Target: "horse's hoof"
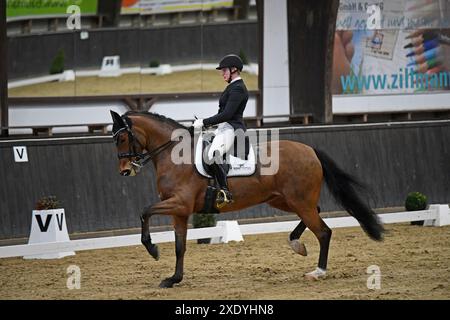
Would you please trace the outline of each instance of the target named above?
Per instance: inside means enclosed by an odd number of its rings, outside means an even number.
[[[157,261],[159,260],[160,256],[160,254],[158,246],[154,244],[153,244],[148,247],[147,248],[150,255]]]
[[[293,251],[303,256],[307,256],[307,251],[305,245],[302,243],[297,239],[293,240],[288,240],[288,242]]]
[[[317,269],[311,272],[307,273],[304,275],[305,279],[310,280],[317,280],[322,279],[326,277],[326,270],[324,270],[320,268],[315,268]]]
[[[159,286],[161,288],[172,288],[174,284],[174,283],[169,277],[168,279],[164,279],[163,282],[162,280]]]
[[[174,284],[179,283],[182,281],[182,278],[178,277],[170,277],[165,279],[160,283],[159,287],[162,288],[172,288]]]

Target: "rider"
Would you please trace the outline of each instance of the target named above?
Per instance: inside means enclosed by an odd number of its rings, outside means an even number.
[[[214,131],[215,137],[208,152],[208,159],[210,163],[214,159],[211,166],[214,175],[221,189],[220,193],[223,198],[223,203],[229,203],[233,201],[227,184],[226,171],[227,164],[223,163],[223,155],[233,146],[235,134],[234,130],[241,129],[245,132],[246,127],[243,121],[243,113],[248,100],[248,91],[240,75],[243,68],[243,63],[240,57],[233,54],[229,54],[222,59],[216,69],[221,71],[223,79],[228,83],[219,100],[219,110],[217,114],[211,117],[204,119],[197,119],[193,124],[195,129],[219,124],[218,128]]]

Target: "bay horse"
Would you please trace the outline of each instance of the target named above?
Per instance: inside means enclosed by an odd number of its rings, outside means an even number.
[[[275,208],[288,212],[295,212],[301,220],[289,236],[289,244],[296,253],[306,256],[306,248],[299,240],[305,229],[309,228],[317,238],[320,246],[318,267],[313,271],[304,275],[309,278],[316,279],[324,277],[326,273],[329,247],[332,231],[319,216],[318,203],[323,180],[325,181],[336,201],[351,215],[356,218],[369,237],[375,240],[382,240],[384,229],[378,217],[360,197],[357,190],[361,184],[353,177],[339,168],[333,160],[323,152],[301,143],[287,140],[279,140],[279,169],[274,175],[261,175],[259,159],[256,172],[252,176],[228,178],[229,188],[233,195],[234,202],[224,207],[221,212],[235,211],[259,204],[266,203]],[[208,180],[197,173],[194,164],[175,164],[171,159],[171,151],[178,142],[172,139],[172,132],[177,129],[188,129],[172,119],[154,113],[130,111],[121,116],[111,110],[113,122],[113,136],[117,147],[120,174],[125,176],[135,175],[146,162],[152,160],[156,173],[156,181],[161,201],[144,209],[141,215],[141,224],[142,228],[141,241],[153,259],[159,260],[159,251],[157,245],[152,243],[149,228],[149,218],[154,215],[169,215],[173,217],[176,259],[175,273],[161,282],[159,287],[168,288],[183,280],[183,265],[186,246],[188,219],[191,214],[198,212],[203,208]],[[267,147],[270,154],[270,144],[266,143],[263,147]]]

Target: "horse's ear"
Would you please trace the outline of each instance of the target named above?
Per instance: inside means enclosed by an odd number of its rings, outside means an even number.
[[[122,117],[117,113],[111,110],[110,111],[114,124],[116,124],[121,128],[126,126]]]

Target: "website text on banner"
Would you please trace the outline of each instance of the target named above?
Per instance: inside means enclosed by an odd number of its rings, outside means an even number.
[[[449,90],[450,86],[447,80],[450,69],[450,1],[428,0],[400,0],[378,1],[374,6],[360,0],[345,0],[340,2],[336,27],[334,50],[333,83],[333,94],[380,94],[430,92]]]

